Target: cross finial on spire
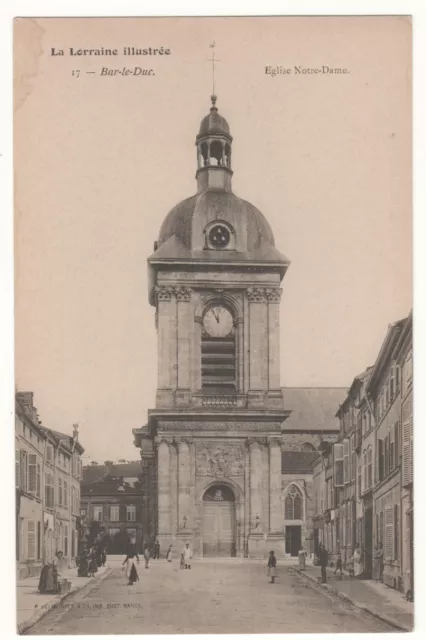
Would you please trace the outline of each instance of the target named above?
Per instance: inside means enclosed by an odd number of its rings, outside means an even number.
[[[216,103],[217,97],[215,91],[215,64],[221,61],[215,57],[215,49],[216,45],[214,40],[210,46],[213,50],[212,54],[212,58],[208,59],[208,61],[212,63],[212,94],[211,98],[212,102],[212,108],[216,109]]]

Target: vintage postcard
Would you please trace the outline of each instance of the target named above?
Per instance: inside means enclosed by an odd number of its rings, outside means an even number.
[[[14,103],[16,383],[15,414],[17,628],[20,634],[363,633],[412,630],[414,622],[413,456],[411,19],[407,16],[147,18],[16,18],[14,28]]]

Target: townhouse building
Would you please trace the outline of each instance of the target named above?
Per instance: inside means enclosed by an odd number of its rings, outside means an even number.
[[[144,542],[152,544],[153,540],[148,536],[148,528],[143,526],[144,510],[144,496],[141,480],[141,462],[123,462],[115,464],[111,461],[106,461],[104,465],[94,464],[83,467],[83,478],[81,496],[81,517],[84,527],[89,530],[92,522],[99,522],[99,532],[102,537],[106,536],[108,540],[108,553],[113,554],[121,554],[126,553],[129,544],[135,544],[138,551],[142,551]]]
[[[50,562],[58,551],[62,551],[66,563],[70,566],[74,564],[77,552],[78,532],[78,523],[80,515],[80,494],[81,456],[84,450],[78,440],[78,426],[74,424],[72,436],[46,428],[41,424],[34,406],[32,392],[16,392],[15,431],[16,505],[16,549],[17,573],[19,578],[38,575],[45,562]]]
[[[324,543],[330,552],[332,563],[337,549],[341,550],[343,563],[347,567],[356,543],[363,549],[364,578],[372,578],[374,571],[374,554],[380,547],[383,551],[383,582],[390,587],[413,594],[413,381],[412,313],[406,318],[390,325],[374,364],[355,378],[336,415],[340,421],[339,441],[333,444],[323,442],[320,448],[321,456],[313,464],[314,515],[313,520],[317,541]]]
[[[396,363],[399,368],[401,379],[401,431],[400,435],[402,439],[401,484],[401,551],[402,577],[404,592],[413,594],[414,582],[413,540],[414,536],[413,521],[413,347],[412,314],[410,314],[402,330],[396,349]]]
[[[401,503],[401,406],[400,369],[395,360],[395,348],[406,320],[402,320],[390,325],[372,371],[367,388],[367,392],[374,406],[376,422],[375,434],[376,446],[376,472],[375,485],[373,493],[375,541],[376,545],[382,547],[384,560],[383,581],[386,585],[402,590],[401,539],[401,523],[400,519]]]

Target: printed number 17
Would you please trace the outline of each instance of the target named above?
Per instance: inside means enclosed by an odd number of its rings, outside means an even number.
[[[81,70],[72,70],[72,75],[78,77],[79,77],[80,71]]]

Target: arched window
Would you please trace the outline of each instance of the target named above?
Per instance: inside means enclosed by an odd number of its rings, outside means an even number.
[[[285,520],[303,520],[303,500],[301,492],[299,488],[295,485],[291,485],[287,493],[285,501]]]

